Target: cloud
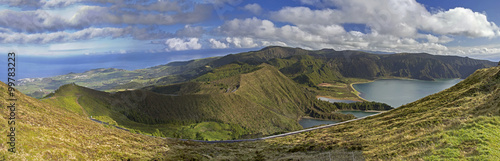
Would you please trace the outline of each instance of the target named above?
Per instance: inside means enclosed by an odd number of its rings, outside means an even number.
[[[115,38],[122,37],[129,34],[131,28],[87,28],[82,30],[71,33],[62,31],[49,33],[37,33],[33,34],[17,33],[0,33],[0,42],[5,43],[15,43],[24,44],[29,43],[42,44],[58,42],[67,42],[79,40],[87,40],[95,38],[99,38],[108,37]]]
[[[198,4],[193,6],[192,11],[181,12],[173,14],[168,13],[154,13],[132,12],[124,12],[120,8],[112,10],[108,7],[92,6],[88,6],[82,7],[78,13],[71,19],[72,23],[97,25],[104,24],[123,24],[134,25],[138,24],[145,25],[169,25],[183,23],[187,24],[194,23],[202,21],[206,19],[210,16],[212,12],[212,8],[207,5]]]
[[[262,9],[260,5],[256,3],[252,3],[254,4],[248,4],[243,7],[243,9],[249,11],[254,14],[258,14],[257,15],[261,13],[262,11]]]
[[[128,5],[124,3],[118,3],[109,7],[99,6],[91,6],[83,5],[77,8],[73,16],[59,15],[55,13],[49,12],[50,10],[43,9],[15,11],[10,9],[0,11],[0,27],[5,27],[18,32],[39,33],[60,31],[69,30],[79,30],[93,26],[108,27],[119,25],[156,25],[190,24],[200,22],[205,20],[211,16],[213,8],[209,5],[203,4],[195,4],[189,7],[173,2],[168,1],[166,2],[161,1],[146,5]],[[51,2],[59,4],[58,2],[64,2],[73,3],[78,1],[48,1],[47,4]],[[132,12],[127,10],[140,10]]]
[[[59,16],[55,16],[51,15],[47,12],[42,10],[30,11],[20,11],[4,10],[0,12],[0,26],[3,27],[8,28],[14,31],[21,32],[27,32],[31,33],[36,32],[55,31],[59,31],[63,30],[67,27],[72,26]]]
[[[46,33],[32,33],[32,34],[13,32],[0,32],[0,42],[5,43],[32,44],[46,44],[50,43],[71,42],[84,40],[88,40],[98,38],[107,38],[105,37],[114,38],[131,37],[138,40],[161,39],[171,37],[174,35],[168,33],[162,32],[151,32],[144,28],[143,29],[130,27],[122,28],[114,28],[110,27],[100,28],[96,28],[90,27],[74,32],[70,32],[62,31]]]
[[[253,38],[247,37],[227,37],[226,40],[229,43],[238,48],[251,48],[259,46],[258,44],[254,42]]]
[[[225,43],[219,41],[212,38],[210,39],[209,40],[210,44],[211,42],[211,47],[217,49],[222,49],[227,48],[230,46]]]
[[[170,38],[165,41],[165,45],[167,45],[166,51],[172,51],[191,50],[196,50],[201,49],[202,46],[199,42],[198,44],[199,39],[197,38],[182,39],[178,38]]]
[[[234,6],[235,6],[243,2],[243,0],[207,0],[207,2],[212,3],[214,6],[219,7],[223,7],[227,5]]]
[[[441,11],[425,19],[422,25],[422,29],[434,32],[439,34],[446,35],[462,35],[470,37],[491,37],[500,36],[500,30],[496,24],[487,20],[487,16],[484,14],[472,11],[472,10],[459,7],[445,11]]]
[[[14,7],[27,8],[31,7],[32,8],[41,6],[43,4],[38,0],[0,0],[1,3],[10,6]]]
[[[307,49],[312,49],[333,48],[337,50],[367,50],[380,51],[403,52],[418,52],[441,53],[445,52],[449,49],[440,43],[451,41],[449,37],[443,36],[439,37],[432,35],[419,34],[414,37],[403,37],[387,34],[382,34],[375,31],[366,34],[358,31],[345,31],[343,27],[338,25],[312,25],[300,24],[295,26],[291,25],[285,25],[281,27],[277,27],[270,20],[263,20],[256,18],[249,18],[245,19],[234,19],[226,22],[217,29],[221,36],[227,36],[226,42],[231,45],[238,48],[246,48],[270,45],[282,45],[296,47],[301,47]]]
[[[489,37],[500,36],[500,29],[492,22],[488,21],[485,14],[471,11],[473,10],[458,7],[447,11],[442,11],[432,14],[421,4],[413,0],[387,0],[375,1],[353,0],[327,0],[323,1],[318,1],[324,6],[334,6],[338,9],[329,9],[331,8],[313,10],[307,7],[286,7],[278,11],[271,13],[271,18],[276,21],[289,22],[296,25],[313,24],[331,25],[333,24],[340,25],[350,23],[366,25],[380,34],[385,34],[403,37],[413,37],[418,35],[420,30],[442,35],[456,35],[472,37]]]
[[[185,25],[184,28],[181,29],[177,31],[175,35],[179,37],[201,37],[205,32],[205,30],[200,26],[193,27],[189,25]]]
[[[330,36],[338,35],[346,31],[340,26],[307,25],[297,26],[286,25],[281,27],[276,27],[273,22],[267,20],[263,20],[253,17],[255,18],[239,19],[234,19],[230,21],[226,21],[223,25],[217,28],[217,31],[221,34],[225,36],[232,37],[242,37],[238,40],[242,40],[250,38],[254,39],[258,39],[258,41],[266,41],[270,42],[275,41],[286,41],[286,44],[304,46],[304,44],[310,44],[318,43],[327,42]],[[242,47],[238,43],[234,45],[237,47]],[[330,35],[325,35],[325,33],[330,33]],[[232,40],[227,42],[234,43]],[[251,46],[254,47],[253,43]],[[309,45],[305,46],[310,47]]]

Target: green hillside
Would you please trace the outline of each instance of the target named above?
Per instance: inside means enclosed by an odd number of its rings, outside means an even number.
[[[310,160],[349,159],[353,158],[371,160],[500,160],[500,67],[479,70],[463,81],[452,87],[441,92],[428,96],[417,101],[403,106],[380,115],[324,129],[316,130],[296,135],[259,142],[231,144],[213,144],[187,147],[183,145],[175,145],[169,153],[173,155],[174,159],[179,157],[212,159],[216,160],[251,159],[260,158],[270,160]],[[182,151],[191,151],[191,153],[177,154]]]
[[[463,81],[448,89],[421,99],[380,115],[328,128],[285,137],[261,141],[224,144],[211,144],[155,138],[123,131],[90,121],[85,114],[110,112],[109,118],[113,119],[117,113],[112,111],[113,102],[105,102],[109,98],[135,95],[135,98],[141,98],[141,93],[145,93],[145,99],[162,95],[151,92],[130,91],[111,94],[73,85],[65,85],[53,95],[42,100],[33,99],[15,91],[18,118],[16,125],[17,133],[17,154],[12,154],[7,151],[8,145],[4,142],[0,143],[0,160],[170,160],[327,160],[331,158],[344,160],[353,158],[371,160],[500,160],[500,66],[486,69],[480,69]],[[254,78],[254,82],[267,79],[274,80],[281,78],[263,76],[278,71],[264,65],[261,69],[239,76],[246,79]],[[183,131],[205,130],[208,126],[213,129],[236,129],[230,124],[215,124],[210,121],[190,126],[184,126]],[[67,96],[76,96],[77,104],[60,104],[73,106],[69,108],[53,105],[59,99]],[[7,133],[8,110],[1,110],[0,123],[0,133]],[[239,88],[236,92],[224,93],[220,95],[233,95],[246,90],[266,90],[258,85],[243,87],[243,78]],[[5,105],[9,103],[7,85],[0,83],[0,102]],[[275,88],[273,93],[293,87]],[[140,104],[141,100],[129,100],[130,104]],[[78,113],[78,106],[84,107],[85,112]],[[60,100],[70,102],[72,98]],[[123,121],[128,118],[122,114]],[[281,104],[287,104],[285,98]],[[208,132],[209,135],[221,135]],[[132,107],[120,106],[125,109]],[[260,70],[267,71],[259,74]],[[144,123],[139,125],[149,126]]]
[[[20,80],[19,90],[31,96],[39,98],[65,84],[74,83],[90,88],[103,91],[121,91],[127,89],[137,89],[153,85],[166,85],[185,82],[210,72],[220,67],[234,63],[257,65],[264,63],[270,64],[277,68],[283,73],[297,82],[312,87],[317,87],[321,83],[340,83],[344,86],[357,81],[356,79],[371,80],[379,78],[408,78],[424,80],[429,80],[445,78],[465,78],[478,69],[496,66],[494,62],[454,56],[440,56],[421,53],[381,54],[373,54],[357,51],[337,51],[329,49],[312,51],[296,48],[270,46],[257,51],[246,52],[219,57],[200,59],[183,62],[174,62],[164,65],[131,71],[116,69],[96,69],[81,73],[75,73],[47,78],[33,78]],[[348,89],[343,89],[340,93],[350,93]],[[349,98],[354,95],[344,95]],[[342,94],[335,97],[344,97]]]
[[[15,155],[7,150],[12,147],[7,143],[7,137],[10,127],[7,122],[10,111],[6,108],[0,109],[0,133],[2,133],[0,147],[0,160],[128,160],[126,159],[137,160],[141,159],[152,160],[166,157],[166,152],[170,150],[166,140],[135,134],[112,128],[94,122],[83,116],[76,109],[75,111],[58,108],[52,105],[27,96],[19,92],[15,92],[16,104],[16,112],[15,133],[16,141],[15,145],[16,151]],[[8,94],[8,86],[0,82],[0,103],[5,106],[12,101],[6,100],[11,98]]]
[[[163,136],[193,139],[210,140],[225,140],[260,136],[302,129],[297,120],[304,116],[308,116],[326,119],[339,120],[353,119],[354,115],[335,113],[341,108],[329,103],[317,100],[312,93],[299,86],[272,66],[265,64],[256,66],[245,64],[230,64],[218,68],[189,82],[166,86],[152,86],[139,90],[110,93],[102,92],[72,84],[63,86],[47,97],[43,101],[88,117],[92,117],[106,122],[111,122],[120,126],[151,134],[159,130]]]

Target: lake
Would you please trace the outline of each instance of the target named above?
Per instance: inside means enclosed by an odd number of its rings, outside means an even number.
[[[299,120],[299,123],[304,129],[307,128],[319,125],[326,124],[338,123],[338,121],[323,120],[315,119],[301,118],[303,119]]]
[[[444,90],[462,81],[462,79],[438,79],[434,81],[413,80],[405,79],[380,79],[373,82],[352,85],[354,88],[361,93],[360,96],[366,100],[386,103],[394,107],[398,107],[404,104],[410,103],[424,97]],[[335,121],[312,119],[302,119],[298,122],[303,128],[307,128],[319,125],[336,123],[339,121]],[[357,118],[363,117],[375,114],[378,112],[350,111],[340,111],[340,113],[349,114],[353,114]],[[336,102],[352,103],[357,101],[345,100],[339,100],[321,97],[317,99],[333,103]]]
[[[453,86],[461,81],[463,79],[440,79],[433,81],[414,80],[404,79],[380,79],[373,82],[358,84],[354,84],[353,86],[357,91],[361,93],[360,96],[366,100],[386,103],[394,107],[398,107],[404,104],[410,103],[429,95],[439,92]]]

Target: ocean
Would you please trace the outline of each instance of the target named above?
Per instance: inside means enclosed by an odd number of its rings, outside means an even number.
[[[198,50],[155,53],[137,53],[115,54],[86,55],[55,57],[26,56],[21,53],[16,53],[16,79],[29,78],[36,78],[49,77],[71,73],[79,73],[98,68],[114,68],[132,70],[141,69],[166,64],[175,61],[186,61],[194,59],[204,58],[217,56],[221,56],[249,51],[259,50],[257,49],[208,49],[204,50]],[[7,82],[7,52],[2,59],[0,56],[0,63],[4,64],[0,70],[0,81]]]

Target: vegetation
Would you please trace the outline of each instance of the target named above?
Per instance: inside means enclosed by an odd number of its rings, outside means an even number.
[[[272,66],[265,64],[256,66],[243,63],[237,63],[220,67],[189,82],[165,86],[153,86],[147,87],[142,90],[126,91],[117,92],[112,94],[93,90],[73,84],[63,86],[43,101],[73,111],[79,110],[83,116],[93,116],[97,119],[105,118],[104,122],[110,122],[126,128],[137,130],[149,134],[155,134],[157,128],[164,136],[191,139],[201,138],[207,140],[236,139],[267,135],[301,129],[298,120],[303,116],[307,115],[318,118],[337,120],[343,120],[354,119],[353,115],[325,112],[323,106],[333,106],[327,109],[335,108],[332,104],[318,100],[309,92],[282,74]],[[74,101],[68,104],[67,100]],[[80,111],[86,111],[85,115]]]
[[[168,135],[159,128],[151,128],[158,125],[148,125],[131,121],[127,122],[127,117],[116,111],[116,107],[131,108],[149,101],[126,98],[143,98],[141,93],[145,93],[144,100],[158,100],[166,98],[171,102],[177,99],[188,99],[183,97],[169,96],[146,91],[126,91],[113,94],[93,90],[70,84],[62,87],[51,96],[40,101],[16,92],[18,115],[19,119],[16,123],[18,142],[16,142],[18,153],[14,154],[8,153],[6,143],[0,143],[0,160],[33,160],[37,159],[50,160],[140,160],[300,160],[327,160],[333,158],[355,158],[371,160],[500,160],[499,142],[500,134],[500,67],[479,70],[458,84],[442,92],[428,96],[417,101],[379,115],[327,128],[285,137],[261,141],[226,144],[208,144],[157,138],[131,133],[113,128],[109,128],[88,119],[83,112],[79,113],[72,110],[79,105],[90,115],[97,113],[105,113],[119,124],[126,125],[146,126],[154,130],[149,133],[157,136]],[[309,98],[303,93],[296,93],[294,89],[301,89],[283,76],[275,69],[265,65],[261,69],[249,73],[233,76],[230,80],[240,77],[240,88],[235,92],[216,95],[193,94],[194,97],[208,98],[215,96],[212,100],[224,100],[232,97],[239,102],[247,100],[255,103],[243,108],[256,109],[239,118],[260,115],[269,118],[285,119],[294,114],[293,110],[273,109],[269,98],[281,107],[292,107],[298,103],[314,105],[312,102],[289,102],[298,98]],[[234,124],[222,123],[215,121],[186,124],[185,130],[196,129],[205,130],[209,127],[231,131]],[[64,100],[57,97],[71,97],[76,96],[78,104],[70,104],[70,110],[65,106],[51,105]],[[7,133],[7,110],[2,110],[0,118],[0,133]],[[0,86],[0,103],[7,104],[7,87],[3,82]],[[154,103],[146,106],[138,106],[138,110],[147,114],[164,114],[146,107],[155,107]],[[114,104],[107,98],[120,98],[124,102],[128,100],[130,104]],[[203,136],[201,133],[194,137],[205,138],[225,136],[219,133]],[[232,104],[231,108],[241,114],[242,108]],[[269,82],[271,86],[280,88],[266,88],[262,82]],[[192,100],[182,100],[193,105],[198,103]],[[264,95],[253,95],[253,91]],[[276,112],[283,116],[272,116]],[[230,109],[219,108],[221,112]],[[194,118],[211,114],[205,113]],[[225,116],[236,117],[230,113]],[[279,123],[277,119],[273,123]]]
[[[481,69],[457,85],[439,93],[431,95],[417,101],[379,115],[324,129],[258,142],[227,144],[199,144],[203,146],[187,146],[179,144],[172,145],[172,150],[168,152],[170,158],[201,158],[217,160],[245,159],[264,158],[270,160],[327,160],[335,158],[341,158],[346,156],[371,160],[500,160],[500,109],[500,67],[486,69]],[[263,151],[267,153],[258,153]]]
[[[167,140],[154,138],[138,134],[134,134],[113,128],[108,128],[101,124],[92,121],[86,117],[82,117],[81,113],[81,109],[75,111],[59,108],[53,105],[35,99],[27,96],[19,92],[15,92],[16,102],[16,153],[14,154],[8,151],[9,146],[6,142],[6,135],[2,135],[1,139],[4,140],[0,145],[0,160],[129,160],[138,160],[140,159],[153,160],[167,157],[166,152],[170,150],[169,144]],[[0,110],[0,133],[6,134],[10,127],[7,123],[9,112],[8,110]],[[8,86],[0,82],[0,103],[4,105],[9,104]]]
[[[233,74],[240,74],[245,72],[235,70],[256,70],[247,68],[264,63],[270,64],[277,68],[284,74],[298,83],[317,88],[320,83],[348,83],[350,78],[374,79],[381,78],[390,78],[394,77],[427,80],[442,78],[465,78],[477,69],[495,66],[494,62],[473,59],[453,56],[441,56],[426,54],[410,54],[406,53],[398,54],[381,55],[355,51],[344,51],[324,50],[312,51],[294,48],[271,46],[258,51],[247,52],[236,54],[232,54],[222,57],[200,59],[183,62],[175,62],[150,68],[131,71],[116,69],[96,69],[81,73],[72,73],[65,75],[47,78],[21,79],[18,87],[22,92],[38,98],[53,91],[63,84],[75,83],[93,89],[112,92],[130,89],[137,89],[153,85],[167,85],[189,81],[205,74],[205,78],[199,78],[198,81],[207,81],[207,79],[217,79],[231,75],[229,71],[223,72],[228,75],[215,76],[209,73],[219,73],[212,70],[232,70]],[[218,68],[227,65],[226,68]],[[234,69],[230,68],[240,65]]]
[[[391,106],[384,103],[374,102],[362,102],[348,103],[336,102],[332,104],[335,106],[335,109],[346,110],[360,110],[364,111],[368,110],[383,111],[394,109]]]

